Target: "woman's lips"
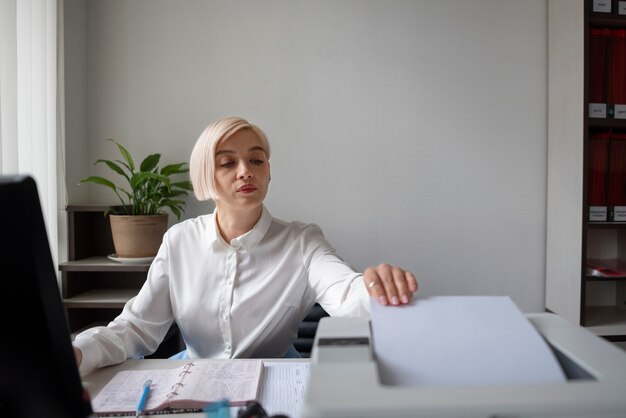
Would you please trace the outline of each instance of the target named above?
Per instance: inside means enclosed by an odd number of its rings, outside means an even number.
[[[244,184],[237,189],[237,192],[248,193],[249,193],[254,191],[258,189],[254,186],[250,184]]]

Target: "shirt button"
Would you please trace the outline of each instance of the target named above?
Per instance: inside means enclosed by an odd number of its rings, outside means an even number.
[[[224,320],[228,320],[229,316],[229,314],[227,313],[223,313],[222,317]]]
[[[230,344],[226,344],[225,347],[225,351],[230,351],[231,349],[231,348]]]

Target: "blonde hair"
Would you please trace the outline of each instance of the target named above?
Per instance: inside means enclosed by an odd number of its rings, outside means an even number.
[[[225,117],[214,122],[208,125],[199,137],[195,144],[190,157],[189,171],[194,193],[197,199],[201,201],[210,200],[217,200],[219,196],[216,189],[215,180],[215,152],[219,143],[228,138],[240,130],[245,129],[249,129],[256,133],[266,150],[268,160],[270,155],[270,150],[269,143],[265,134],[260,128],[244,119],[240,117]]]

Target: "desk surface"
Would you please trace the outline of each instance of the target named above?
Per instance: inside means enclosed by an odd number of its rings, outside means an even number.
[[[96,396],[101,389],[110,381],[117,372],[125,370],[140,370],[177,368],[189,362],[191,360],[147,359],[142,360],[128,360],[123,363],[116,365],[97,369],[86,375],[81,376],[84,388],[86,389],[92,399]],[[177,417],[193,417],[197,418],[206,416],[205,412],[199,412],[195,413],[183,413],[174,415]],[[266,359],[269,361],[275,362],[279,361],[284,362],[308,362],[311,360],[303,358],[304,359]]]

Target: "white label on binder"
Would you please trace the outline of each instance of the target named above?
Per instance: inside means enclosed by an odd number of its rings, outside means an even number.
[[[626,119],[626,105],[624,104],[615,104],[614,107],[614,118],[617,119]]]
[[[592,11],[595,12],[611,13],[611,0],[593,0],[593,6]]]
[[[613,215],[613,221],[617,222],[621,222],[626,221],[626,206],[614,206]]]
[[[607,221],[607,207],[605,206],[590,206],[589,209],[589,221],[603,222]]]
[[[606,118],[606,113],[607,105],[604,103],[590,103],[589,106],[589,117],[592,118]]]
[[[618,14],[621,15],[626,15],[626,1],[619,1],[618,4]]]

